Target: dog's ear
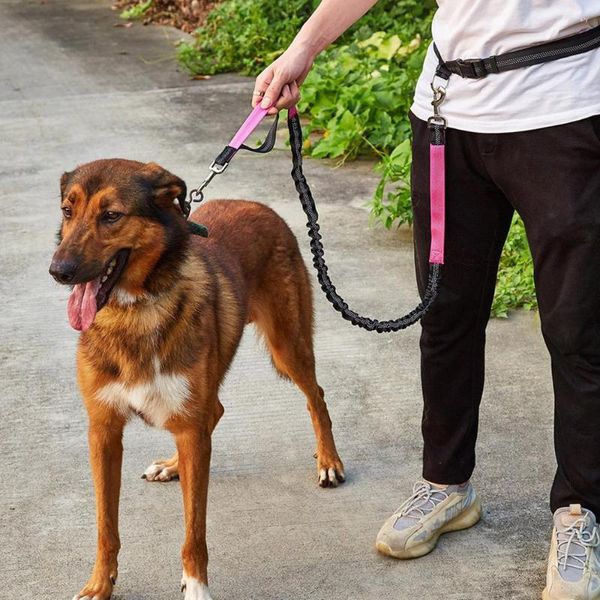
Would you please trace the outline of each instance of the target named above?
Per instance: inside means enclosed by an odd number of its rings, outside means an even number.
[[[60,185],[61,199],[62,197],[63,199],[66,188],[70,181],[71,175],[72,177],[73,172],[64,172],[61,177],[60,180]]]
[[[185,201],[187,196],[187,187],[185,183],[182,179],[171,173],[156,163],[149,163],[145,165],[143,170],[145,178],[149,185],[151,192],[151,198],[154,203],[159,206],[169,206],[173,204],[176,199],[183,213]]]

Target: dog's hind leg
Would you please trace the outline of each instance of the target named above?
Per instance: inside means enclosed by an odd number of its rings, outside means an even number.
[[[309,282],[305,267],[299,255],[297,261],[285,268],[278,278],[276,270],[271,274],[273,288],[270,294],[262,294],[253,300],[252,313],[259,332],[263,334],[275,368],[283,376],[292,380],[306,396],[317,444],[315,457],[317,461],[318,482],[321,487],[335,487],[345,480],[344,468],[337,451],[332,431],[332,426],[322,388],[318,384],[316,377],[312,335],[313,325],[312,300]],[[272,287],[267,284],[267,292]]]
[[[170,459],[154,461],[145,471],[142,476],[142,478],[150,482],[156,481],[165,482],[177,479],[179,478],[179,468],[178,453],[176,452]]]

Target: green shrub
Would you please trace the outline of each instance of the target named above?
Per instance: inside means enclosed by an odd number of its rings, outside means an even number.
[[[180,44],[178,51],[179,60],[193,74],[212,74],[220,72],[235,71],[254,76],[285,50],[304,22],[319,4],[319,0],[224,0],[209,13],[205,25],[196,31],[194,42]],[[356,36],[360,39],[367,38],[373,31],[384,30],[393,31],[399,23],[408,23],[402,27],[408,30],[412,28],[415,32],[421,30],[421,21],[430,14],[433,0],[381,0],[371,11],[343,36],[342,40],[348,40]]]
[[[410,135],[410,127],[407,118],[415,83],[420,71],[426,47],[418,33],[412,39],[404,40],[396,34],[388,36],[382,32],[376,32],[367,39],[331,49],[323,55],[309,74],[302,89],[302,100],[299,107],[302,113],[310,116],[309,131],[321,131],[324,135],[310,150],[313,156],[350,159],[365,151],[382,153],[389,152]]]
[[[519,217],[515,216],[509,235],[502,254],[492,310],[493,316],[506,318],[511,309],[522,308],[529,310],[537,308],[537,301],[535,293],[533,273],[533,263],[523,223]]]
[[[284,51],[300,27],[318,4],[318,0],[225,0],[219,4],[209,13],[205,25],[197,30],[194,43],[182,43],[178,48],[178,58],[192,74],[212,74],[220,72],[235,71],[251,75],[256,74]]]

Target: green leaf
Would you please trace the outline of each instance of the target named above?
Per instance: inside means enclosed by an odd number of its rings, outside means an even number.
[[[400,39],[397,35],[392,35],[383,40],[380,44],[378,50],[378,57],[389,60],[396,54],[401,47],[402,43]]]
[[[153,0],[147,0],[138,3],[130,8],[123,10],[119,15],[121,19],[128,20],[133,20],[142,18],[152,5]]]

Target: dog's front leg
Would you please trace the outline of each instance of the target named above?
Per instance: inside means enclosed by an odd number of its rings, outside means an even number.
[[[89,430],[88,435],[90,460],[96,495],[96,514],[98,534],[96,561],[92,574],[88,582],[74,599],[99,600],[109,600],[117,577],[117,557],[120,546],[118,527],[118,508],[121,478],[122,452],[122,438],[125,421],[122,415],[101,404],[88,404],[89,422]]]
[[[179,475],[183,497],[185,524],[185,540],[182,550],[183,576],[182,587],[185,591],[185,600],[210,600],[207,575],[208,555],[206,541],[206,511],[211,449],[211,431],[209,427],[195,423],[191,423],[175,433],[176,443],[179,456]]]

